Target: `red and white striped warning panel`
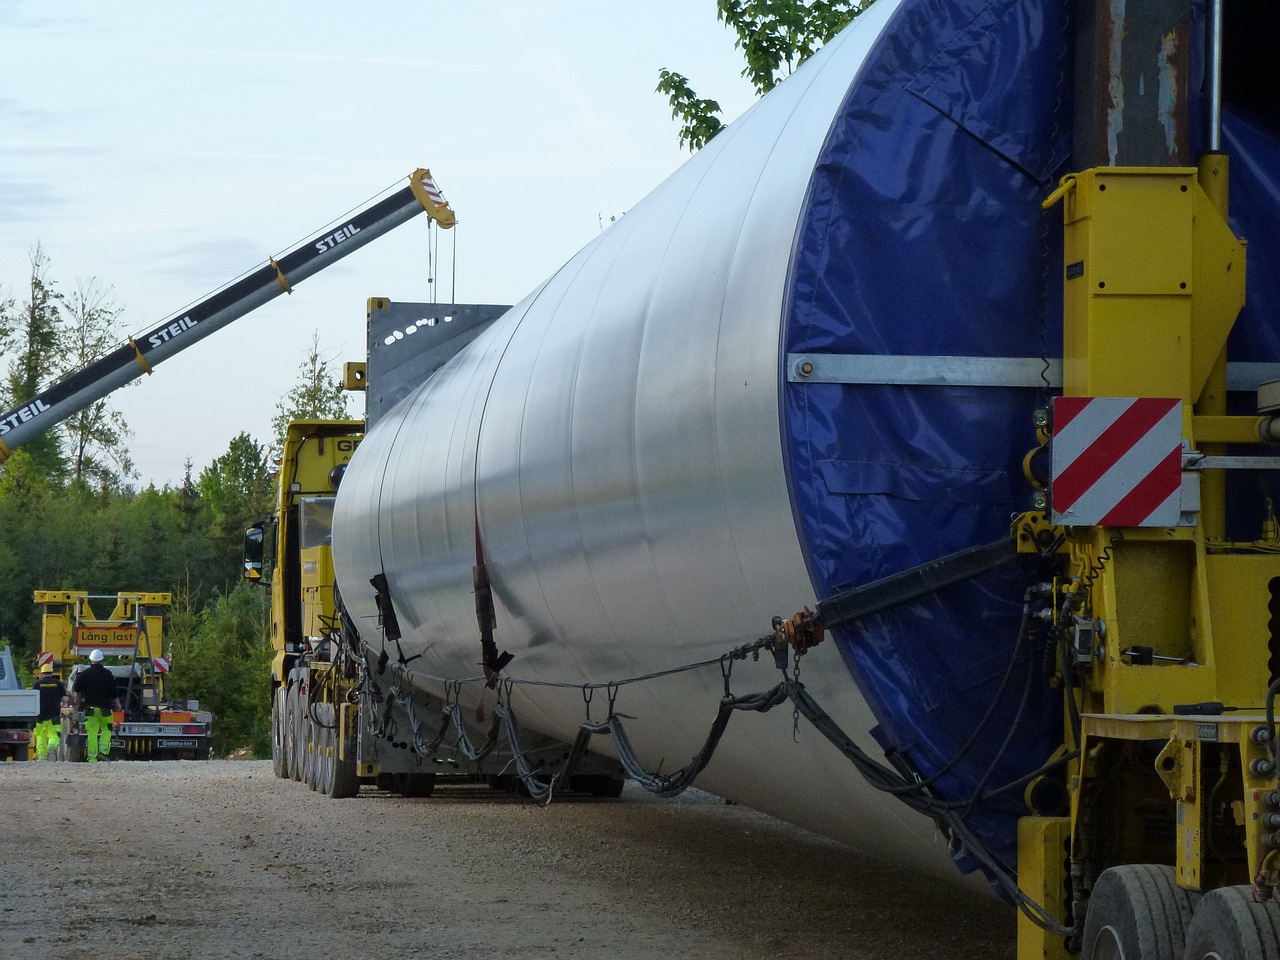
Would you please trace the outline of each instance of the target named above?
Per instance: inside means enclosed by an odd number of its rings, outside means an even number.
[[[46,664],[53,664],[55,659],[53,654],[51,652],[43,651],[37,656],[36,663],[37,670]]]
[[[445,206],[447,202],[443,196],[442,192],[432,177],[424,175],[421,179],[422,186],[433,202],[439,206]]]
[[[165,656],[156,656],[152,662],[156,672],[164,674],[170,672],[170,659]]]
[[[1073,526],[1094,525],[1117,526],[1175,526],[1180,518],[1182,435],[1182,411],[1179,399],[1060,397],[1053,400],[1051,519],[1054,524]]]

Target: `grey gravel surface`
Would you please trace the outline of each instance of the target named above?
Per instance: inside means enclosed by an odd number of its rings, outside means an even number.
[[[735,960],[794,958],[1013,958],[1015,921],[1012,909],[959,888],[918,877],[766,816],[693,792],[673,801],[654,800],[630,784],[620,800],[561,799],[546,808],[475,785],[441,786],[430,799],[403,799],[365,788],[357,799],[334,801],[274,777],[265,761],[0,765],[0,843],[5,868],[0,888],[0,958],[31,960],[266,958],[700,958]]]

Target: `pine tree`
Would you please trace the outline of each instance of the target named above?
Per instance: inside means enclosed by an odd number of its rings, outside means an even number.
[[[244,532],[247,526],[268,514],[274,505],[275,481],[266,447],[243,432],[231,440],[227,451],[198,474],[197,487],[201,500],[210,512],[211,524],[208,532],[211,548],[210,566],[215,586],[228,590],[239,581]]]
[[[272,420],[276,449],[283,449],[286,427],[291,421],[312,419],[331,420],[349,420],[348,397],[335,373],[331,372],[328,359],[321,356],[317,331],[313,337],[308,355],[298,366],[299,379],[292,391],[278,402],[276,415]]]
[[[5,350],[13,355],[5,382],[5,408],[12,409],[33,398],[61,373],[60,360],[64,343],[62,324],[63,296],[48,276],[49,260],[38,242],[30,254],[30,271],[27,300],[13,313],[11,326],[5,332]],[[47,476],[58,481],[66,474],[66,462],[59,431],[50,430],[31,438],[24,445],[34,465]]]

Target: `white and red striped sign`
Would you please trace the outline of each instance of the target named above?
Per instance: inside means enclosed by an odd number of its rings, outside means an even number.
[[[436,205],[442,207],[448,205],[440,189],[432,177],[425,175],[421,179],[422,186],[426,193]]]
[[[152,661],[155,671],[159,673],[166,674],[170,671],[170,659],[165,656],[156,656]]]
[[[47,664],[53,664],[55,659],[53,654],[51,652],[43,651],[37,656],[36,663],[37,670]]]
[[[1060,397],[1053,400],[1052,477],[1051,487],[1052,523],[1071,526],[1175,526],[1180,518],[1182,435],[1182,411],[1179,399]]]

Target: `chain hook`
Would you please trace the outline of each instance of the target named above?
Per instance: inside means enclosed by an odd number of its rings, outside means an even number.
[[[728,699],[732,696],[731,691],[731,679],[733,668],[733,661],[732,657],[726,655],[721,657],[719,662],[722,675],[724,693],[724,697]]]

